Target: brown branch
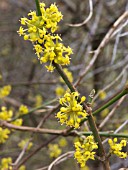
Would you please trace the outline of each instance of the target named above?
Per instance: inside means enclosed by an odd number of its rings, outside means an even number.
[[[64,135],[65,134],[65,130],[60,130],[46,129],[37,128],[25,126],[17,126],[12,124],[5,121],[1,121],[0,119],[0,125],[1,127],[5,127],[11,129],[22,131],[38,133],[48,134],[57,135]]]

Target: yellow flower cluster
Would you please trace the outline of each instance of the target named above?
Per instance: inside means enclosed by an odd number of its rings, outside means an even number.
[[[13,115],[13,111],[11,110],[7,110],[7,108],[3,106],[1,108],[0,114],[0,118],[1,120],[10,121],[12,119]],[[22,125],[22,119],[15,119],[17,120],[10,122],[15,125],[20,126]]]
[[[27,106],[26,106],[22,104],[19,108],[19,114],[21,115],[28,114],[28,110],[29,111]]]
[[[11,87],[12,86],[8,85],[6,86],[5,86],[1,88],[0,89],[0,98],[1,98],[5,97],[9,95],[11,91]]]
[[[7,108],[3,106],[1,108],[0,115],[0,119],[3,120],[10,121],[13,115],[13,111],[11,110],[7,110]]]
[[[84,118],[86,118],[87,114],[85,110],[83,110],[83,106],[80,104],[85,101],[86,98],[84,96],[82,97],[80,102],[78,101],[79,93],[77,92],[70,93],[66,92],[64,96],[65,97],[60,98],[60,103],[63,107],[62,106],[59,112],[58,112],[56,117],[58,118],[61,124],[67,124],[65,125],[70,126],[75,128],[79,128],[81,120]]]
[[[75,144],[75,148],[76,150],[74,154],[74,156],[77,160],[81,167],[84,167],[88,159],[92,159],[92,160],[96,159],[94,157],[96,152],[92,152],[93,150],[98,148],[98,146],[95,142],[93,136],[88,136],[86,139],[80,142],[76,142]]]
[[[56,86],[55,92],[58,97],[60,97],[64,95],[65,91],[65,90],[62,86],[58,86],[57,88]]]
[[[57,24],[59,23],[62,18],[62,15],[60,11],[59,13],[57,6],[54,4],[50,4],[52,5],[48,8],[45,8],[45,4],[44,3],[40,3],[41,16],[37,16],[36,12],[34,11],[30,11],[32,12],[28,13],[28,16],[30,16],[30,19],[25,18],[21,18],[21,24],[28,27],[25,30],[22,26],[20,27],[18,32],[20,36],[22,35],[24,36],[24,40],[29,40],[32,42],[34,42],[34,48],[39,59],[41,63],[45,63],[49,62],[51,64],[44,66],[48,69],[47,70],[52,72],[54,70],[53,61],[58,64],[65,65],[69,64],[70,62],[70,60],[69,55],[72,54],[72,51],[70,47],[66,47],[63,45],[64,44],[59,42],[62,41],[62,40],[58,34],[53,34],[58,28]]]
[[[10,109],[11,110],[7,110],[7,108],[3,106],[1,107],[0,116],[0,120],[7,121],[11,121],[11,120],[13,116],[13,111]],[[4,129],[0,127],[0,143],[5,143],[6,141],[9,137],[9,134],[12,132],[10,130],[6,128]],[[11,122],[11,123],[15,125],[20,126],[22,125],[22,119],[17,119]]]
[[[58,144],[49,144],[48,146],[51,159],[52,158],[57,158],[62,152],[62,150],[60,149]]]
[[[13,169],[11,163],[12,165],[12,158],[10,157],[6,157],[8,158],[3,158],[1,159],[0,170],[12,170]],[[20,166],[18,170],[25,170],[26,169],[24,165]]]
[[[128,154],[124,152],[121,152],[123,147],[125,147],[127,143],[126,140],[121,140],[121,142],[119,143],[117,143],[117,138],[114,138],[114,140],[110,139],[109,138],[108,142],[110,146],[110,153],[114,154],[121,158],[127,158]]]
[[[11,167],[12,162],[12,158],[10,157],[6,158],[2,158],[1,162],[0,167],[1,170],[12,170],[12,165]]]
[[[71,71],[70,71],[66,68],[63,69],[64,72],[67,76],[70,82],[73,82],[73,76]],[[60,76],[60,82],[63,83],[64,83],[64,81]]]
[[[64,137],[60,139],[59,142],[58,142],[60,147],[64,147],[67,146],[67,141]]]
[[[28,141],[30,140],[28,139],[23,139],[25,140],[21,140],[21,142],[17,145],[22,149],[23,149],[27,143],[28,142],[29,142],[27,147],[27,151],[30,150],[33,145],[33,143]]]
[[[103,100],[105,99],[107,95],[105,91],[101,90],[99,92],[99,97],[102,101]]]
[[[4,129],[0,127],[0,143],[5,143],[8,138],[9,138],[10,130],[6,128]]]
[[[35,96],[35,107],[39,107],[38,106],[42,105],[43,99],[42,95],[38,94]]]

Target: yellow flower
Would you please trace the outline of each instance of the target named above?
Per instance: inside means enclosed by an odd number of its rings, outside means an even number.
[[[22,150],[28,142],[30,143],[28,144],[27,149],[27,151],[30,150],[33,145],[33,144],[34,143],[28,141],[30,140],[29,139],[23,139],[25,140],[21,140],[21,141],[18,145]]]
[[[19,114],[21,115],[28,114],[29,111],[27,106],[26,106],[22,104],[19,109]]]
[[[77,128],[79,128],[81,120],[84,118],[86,118],[87,114],[85,110],[83,110],[83,106],[81,104],[86,98],[84,96],[82,97],[80,102],[78,102],[78,98],[79,96],[78,92],[68,93],[67,91],[64,96],[65,97],[60,98],[60,103],[63,107],[62,106],[59,112],[58,112],[56,117],[58,118],[61,124],[65,124],[72,127]]]
[[[57,158],[62,152],[63,151],[59,148],[58,144],[50,144],[48,145],[50,157],[53,158]]]
[[[45,65],[48,71],[53,72],[54,69],[53,62],[58,63],[56,64],[66,65],[70,64],[70,59],[69,57],[72,53],[72,49],[69,47],[65,47],[62,42],[61,44],[59,41],[62,41],[61,37],[57,34],[53,34],[58,28],[58,21],[59,23],[62,18],[62,15],[60,11],[59,13],[57,6],[54,4],[50,4],[52,5],[48,8],[45,8],[45,4],[44,3],[40,3],[41,16],[38,16],[35,11],[32,11],[27,15],[31,17],[28,19],[24,17],[25,18],[21,18],[21,24],[28,28],[24,29],[21,25],[18,32],[20,36],[22,35],[24,36],[24,40],[29,40],[34,44],[34,48],[36,52],[37,56],[41,63],[45,63],[48,62],[49,64],[50,65]]]
[[[4,129],[3,130],[0,126],[0,143],[5,143],[6,141],[9,137],[8,135],[10,134],[10,130],[6,128]]]
[[[43,99],[41,95],[39,94],[35,96],[35,107],[37,107],[41,105],[42,105]]]
[[[102,101],[103,100],[105,99],[107,95],[105,91],[101,90],[99,92],[99,97]]]
[[[21,119],[16,119],[16,120],[11,122],[11,124],[18,126],[21,126],[23,122],[23,120]]]
[[[8,85],[6,86],[5,86],[1,88],[0,89],[0,98],[1,98],[5,97],[9,95],[11,91],[11,87],[12,86]]]
[[[1,170],[12,170],[12,165],[11,167],[12,162],[12,158],[10,157],[6,158],[2,158],[1,162],[0,167]]]
[[[98,149],[98,146],[95,142],[93,136],[88,136],[86,139],[80,142],[78,141],[79,142],[75,142],[75,150],[76,150],[74,154],[75,158],[75,160],[76,158],[81,167],[85,167],[85,165],[88,159],[90,159],[94,160],[95,152],[91,152],[95,149]]]
[[[121,140],[121,142],[119,143],[117,143],[117,138],[112,139],[114,140],[110,139],[109,138],[108,142],[110,146],[110,153],[113,154],[114,154],[121,158],[127,158],[128,154],[124,152],[121,152],[123,147],[125,147],[127,143],[126,140]]]
[[[67,145],[67,140],[65,138],[61,138],[58,143],[59,143],[59,146],[62,147],[68,146]]]
[[[67,76],[70,82],[73,82],[73,77],[72,72],[71,72],[66,68],[63,69],[63,70]],[[60,82],[63,83],[64,83],[64,81],[60,76]]]
[[[22,26],[20,26],[19,31],[17,31],[20,36],[23,35],[25,35],[24,31],[25,33],[25,31]]]
[[[109,112],[109,109],[107,108],[105,109],[101,112],[101,115],[103,118],[106,117]]]
[[[63,87],[59,86],[55,89],[55,91],[57,96],[63,96],[65,92],[65,89]]]
[[[7,110],[7,108],[3,106],[2,108],[1,106],[0,117],[1,120],[6,120],[7,121],[11,120],[11,119],[13,115],[13,111],[11,110]]]

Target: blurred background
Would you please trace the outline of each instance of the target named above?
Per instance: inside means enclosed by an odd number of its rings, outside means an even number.
[[[54,109],[58,102],[59,97],[56,91],[56,87],[62,86],[66,89],[65,85],[60,82],[59,76],[56,71],[49,73],[44,66],[40,64],[34,51],[31,42],[23,40],[23,37],[19,37],[17,31],[20,26],[19,18],[26,17],[28,12],[36,9],[34,0],[1,0],[0,3],[0,73],[1,77],[0,82],[0,86],[8,85],[12,86],[11,94],[0,103],[3,106],[12,107],[15,112],[21,104],[24,104],[31,108],[42,105],[44,103],[48,106],[37,113],[32,113],[31,116],[27,116],[24,119],[24,126],[36,126],[39,122],[41,118],[44,118],[49,113],[50,109]],[[88,23],[80,27],[71,27],[67,24],[74,24],[83,22],[88,16],[90,11],[89,6],[89,0],[78,1],[80,0],[49,0],[45,1],[47,7],[52,3],[56,3],[63,15],[63,19],[59,24],[58,34],[61,34],[63,42],[66,46],[70,46],[73,50],[73,54],[71,56],[71,65],[66,67],[72,72],[73,78],[73,82],[75,83],[83,71],[88,65],[93,56],[94,52],[98,47],[102,40],[113,24],[123,13],[124,11],[128,10],[128,0],[102,0],[104,1],[93,0],[93,14]],[[88,97],[92,89],[96,89],[96,96],[94,102],[94,106],[93,111],[109,98],[123,89],[128,80],[128,19],[122,23],[123,26],[119,28],[118,32],[114,35],[102,51],[98,57],[90,71],[86,74],[77,88],[81,95]],[[11,156],[14,161],[21,151],[16,144],[23,138],[30,135],[29,133],[17,132],[15,131],[10,137],[10,138],[4,145],[0,145],[0,158]],[[120,106],[116,110],[113,116],[101,130],[106,131],[114,131],[122,125],[128,118],[128,97],[125,97]],[[41,150],[27,161],[25,164],[27,169],[35,170],[36,169],[48,165],[53,159],[49,158],[49,152],[47,147]],[[80,169],[73,157],[52,168],[57,170],[61,169],[66,170],[78,170]],[[52,114],[43,126],[43,128],[56,129],[65,129],[65,126],[60,126],[56,119],[54,114]],[[122,167],[128,167],[128,160],[122,160],[115,157],[111,157],[111,170],[116,170]],[[50,139],[50,135],[41,135],[35,134],[33,140],[33,146],[30,152],[42,143]],[[97,125],[100,125],[103,120],[116,104],[114,104],[105,111],[95,117]],[[67,137],[66,139],[68,143],[63,149],[63,153],[74,149],[73,145],[74,137]],[[96,162],[89,161],[87,164],[86,170],[92,170],[96,168],[101,169],[103,168]],[[127,132],[126,126],[120,131],[123,133]],[[58,139],[52,143],[58,143],[61,137]],[[86,129],[87,125],[83,125],[82,129]],[[46,103],[50,101],[50,105]]]

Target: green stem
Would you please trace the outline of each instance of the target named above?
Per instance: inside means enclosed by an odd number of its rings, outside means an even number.
[[[118,100],[123,96],[127,94],[128,92],[127,88],[125,88],[125,89],[114,97],[101,107],[93,112],[93,115],[95,115],[100,112],[107,108]]]
[[[40,4],[39,0],[35,0],[37,11],[37,15],[40,16],[41,16]]]
[[[111,137],[124,138],[128,138],[128,134],[119,133],[115,134],[111,132],[99,132],[99,135],[102,136],[107,137]],[[77,134],[81,136],[82,135],[88,136],[94,134],[91,132],[78,132]],[[73,133],[72,131],[71,133]]]
[[[95,141],[97,142],[99,147],[98,146],[99,154],[99,155],[103,157],[104,155],[105,157],[105,153],[102,143],[101,138],[100,138],[98,130],[92,115],[91,112],[88,117],[88,120],[91,130],[93,133]]]
[[[105,104],[96,110],[92,113],[93,116],[99,113],[110,106],[117,101],[123,96],[127,94],[128,94],[128,85],[126,85],[126,87],[119,93],[114,97],[113,96],[111,100],[110,100]],[[86,120],[87,122],[87,118],[86,118],[82,120],[81,123],[82,125]]]
[[[72,92],[73,92],[77,91],[70,81],[69,80],[67,76],[64,72],[61,66],[55,63],[52,64],[56,67],[56,69],[61,77],[62,77],[64,81],[70,90]]]

